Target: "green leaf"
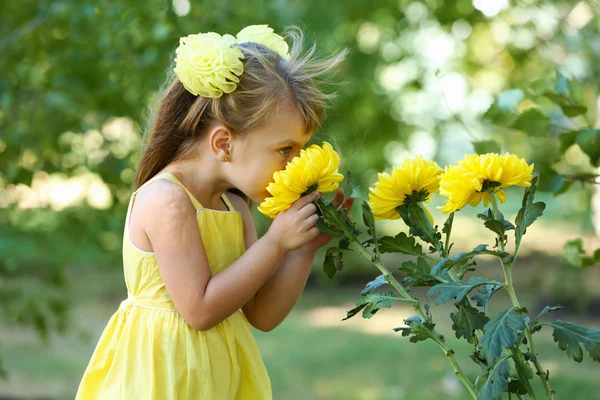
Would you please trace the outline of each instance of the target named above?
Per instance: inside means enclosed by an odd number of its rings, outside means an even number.
[[[486,285],[478,291],[478,294],[474,295],[471,299],[476,301],[478,306],[483,308],[485,314],[487,314],[487,307],[490,299],[497,291],[501,289],[502,286],[498,285]]]
[[[563,180],[562,186],[556,191],[554,192],[553,197],[555,197],[566,192],[570,189],[574,182],[573,181],[569,181]]]
[[[351,174],[348,170],[345,179],[348,183],[350,186],[352,190],[350,197],[352,197],[360,199],[366,202],[368,202],[368,198],[367,196],[363,194],[355,180],[353,179]]]
[[[496,101],[490,106],[482,116],[484,120],[490,121],[498,125],[505,126],[509,126],[513,123],[516,118],[516,114],[514,112],[510,112],[501,108]]]
[[[503,237],[506,230],[514,230],[515,226],[510,222],[505,219],[503,214],[498,210],[498,221],[494,218],[492,210],[488,208],[484,213],[477,214],[477,217],[484,221],[484,225],[493,232]]]
[[[508,380],[510,373],[510,368],[507,360],[508,356],[499,361],[491,370],[489,373],[488,379],[481,389],[478,396],[478,400],[502,400],[503,394],[508,391]]]
[[[443,304],[454,298],[456,303],[459,303],[470,291],[479,286],[489,284],[500,285],[500,282],[490,281],[487,279],[479,277],[471,277],[468,282],[458,281],[454,281],[441,283],[431,288],[427,294],[428,297],[439,296],[436,301],[436,304]]]
[[[422,203],[413,203],[407,206],[404,205],[397,208],[404,221],[410,228],[409,234],[419,237],[426,242],[432,245],[438,252],[441,248],[441,235],[432,225],[425,211],[424,211]]]
[[[512,126],[512,128],[522,131],[533,137],[547,137],[550,129],[550,120],[536,109],[529,109],[520,114],[519,116]]]
[[[479,342],[478,348],[483,355],[487,358],[488,362],[492,362],[500,356],[504,347],[508,349],[516,347],[521,343],[527,323],[525,318],[519,313],[517,309],[513,307],[498,314],[487,323],[484,328],[484,333]]]
[[[526,228],[532,224],[536,219],[542,215],[545,208],[545,203],[541,202],[533,203],[534,198],[537,185],[537,177],[534,177],[531,182],[531,186],[525,190],[522,202],[522,207],[519,211],[516,218],[516,229],[515,236],[516,246],[519,246],[523,235],[526,233]]]
[[[547,325],[553,327],[553,337],[559,348],[564,351],[566,350],[568,356],[577,362],[583,361],[583,351],[580,344],[582,344],[594,361],[600,362],[600,330],[594,330],[572,323],[558,320],[554,322],[541,322],[537,324],[538,326]]]
[[[600,166],[600,129],[591,128],[579,132],[576,138],[576,142],[584,153],[585,153],[590,157],[590,161],[592,165],[596,167]]]
[[[391,291],[385,293],[369,293],[363,296],[359,302],[356,303],[357,307],[347,312],[347,317],[342,320],[346,320],[356,315],[359,311],[363,310],[363,318],[369,319],[380,309],[384,307],[389,308],[396,302],[409,302],[409,300],[401,298],[395,297],[393,292]]]
[[[376,253],[376,257],[378,260],[380,252],[378,244],[378,239],[375,222],[374,214],[369,204],[368,197],[363,194],[358,186],[352,177],[350,171],[348,171],[346,179],[349,183],[352,189],[351,197],[356,197],[361,203],[361,207],[363,219],[364,224],[367,226],[369,235],[371,235],[373,241],[374,247]]]
[[[477,154],[494,153],[501,153],[501,145],[497,141],[493,140],[484,140],[482,141],[473,141],[471,142],[473,146],[475,151]]]
[[[481,244],[483,245],[479,245],[469,252],[462,252],[451,257],[444,258],[437,263],[432,269],[431,273],[435,276],[439,276],[442,270],[446,270],[456,266],[462,266],[474,257],[478,255],[492,255],[501,258],[508,256],[509,254],[504,252],[489,250],[487,250],[487,245]]]
[[[489,319],[485,314],[472,307],[464,300],[459,306],[457,304],[458,312],[450,314],[453,323],[452,328],[455,332],[457,338],[464,337],[470,343],[474,343],[475,331],[479,329],[482,330]]]
[[[557,70],[555,82],[554,91],[547,90],[542,92],[542,95],[546,96],[554,103],[560,106],[564,114],[569,117],[574,117],[583,114],[587,111],[587,107],[581,103],[581,86],[578,81],[572,79],[568,79]]]
[[[344,237],[348,239],[361,233],[356,228],[355,224],[348,221],[348,211],[344,208],[337,209],[331,202],[318,199],[313,203],[316,204],[321,214],[321,218],[317,222],[322,219],[323,221],[329,228],[328,232],[333,231],[336,236]],[[321,231],[322,224],[317,226]]]
[[[563,185],[564,181],[563,175],[558,174],[552,167],[548,166],[546,167],[542,167],[539,173],[538,190],[544,192],[549,192],[553,193],[561,189]]]
[[[348,251],[353,251],[349,249],[349,242],[345,238],[341,238],[339,243],[339,247],[332,247],[327,249],[323,265],[324,271],[330,279],[334,277],[337,271],[341,271],[343,268],[343,252]]]
[[[568,79],[562,74],[558,68],[555,71],[556,78],[555,81],[555,92],[562,95],[568,95],[570,94],[569,90]]]
[[[419,257],[416,263],[412,261],[406,261],[401,263],[401,267],[399,269],[406,273],[406,277],[403,282],[410,284],[414,286],[432,286],[437,284],[441,281],[435,277],[431,273],[431,269],[428,263],[421,257]]]
[[[451,234],[452,227],[455,213],[453,211],[448,217],[444,223],[442,230],[442,232],[445,236],[445,238],[446,242],[450,244],[449,245],[447,249],[445,247],[443,254],[448,255],[450,251],[454,244],[449,242],[449,237]]]
[[[541,94],[550,99],[553,103],[558,105],[567,117],[573,117],[587,113],[587,108],[585,105],[579,104],[572,99],[567,95],[563,95],[558,93],[546,91]]]
[[[364,295],[365,295],[373,290],[374,290],[384,285],[389,284],[389,282],[385,279],[384,274],[380,275],[374,280],[368,283],[367,284],[364,290],[359,294]]]
[[[514,364],[515,376],[520,385],[509,385],[509,391],[514,393],[523,394],[530,394],[533,399],[537,399],[531,386],[530,381],[533,377],[533,372],[529,364],[526,360],[522,352],[517,348],[512,348],[512,360]]]
[[[584,268],[595,265],[600,263],[600,249],[597,249],[592,256],[587,256],[583,247],[583,242],[581,238],[577,238],[569,241],[564,244],[563,249],[562,257],[572,266],[578,268]]]
[[[416,256],[425,256],[422,247],[413,236],[409,236],[403,232],[399,232],[395,237],[387,236],[379,238],[379,251],[382,253],[399,253]]]
[[[530,324],[532,327],[536,324],[538,319],[543,315],[549,312],[554,312],[559,310],[562,309],[562,306],[546,306]]]
[[[343,235],[342,233],[334,230],[325,222],[323,218],[319,218],[316,222],[316,225],[320,232],[321,232],[334,236],[338,236],[338,237]]]
[[[564,154],[564,152],[570,148],[576,142],[577,134],[580,132],[576,131],[570,131],[561,134],[558,136],[560,143],[560,151],[559,149],[560,154]]]
[[[401,331],[403,337],[410,336],[409,342],[415,343],[429,339],[436,339],[433,331],[435,324],[427,320],[424,324],[418,316],[414,316],[404,320],[405,324],[409,327],[394,328],[395,332]]]

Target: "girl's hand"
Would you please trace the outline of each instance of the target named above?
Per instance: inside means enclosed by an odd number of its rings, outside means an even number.
[[[276,216],[267,233],[274,245],[279,247],[283,251],[288,252],[299,248],[310,242],[318,236],[320,232],[315,225],[319,216],[316,212],[318,207],[313,203],[320,195],[318,192],[313,192],[295,201],[289,209],[281,212]]]
[[[329,243],[333,238],[333,236],[319,231],[318,235],[303,247],[307,250],[316,250],[321,247]],[[338,208],[344,199],[344,191],[342,188],[338,188],[335,196],[331,203]],[[354,198],[350,197],[344,202],[343,207],[350,211],[354,202]],[[348,215],[348,221],[350,221],[350,217]]]

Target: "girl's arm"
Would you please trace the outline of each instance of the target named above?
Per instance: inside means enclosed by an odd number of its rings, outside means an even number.
[[[279,265],[277,269],[246,305],[244,306],[243,311],[253,326],[262,331],[268,332],[276,327],[284,320],[296,303],[302,293],[308,279],[316,252],[316,250],[310,250],[303,246],[302,248],[288,252]]]
[[[298,249],[288,252],[268,281],[262,286],[243,308],[244,313],[253,326],[263,331],[270,331],[280,324],[292,309],[302,292],[308,279],[317,249],[326,245],[333,237],[324,233],[319,233],[314,239]],[[236,209],[241,211],[244,224],[244,236],[246,244],[248,250],[258,239],[250,210],[245,202],[239,197],[235,196]],[[345,198],[343,189],[339,188],[331,202],[337,207],[344,203],[343,207],[350,211],[354,202],[353,198]]]
[[[190,326],[199,330],[208,330],[234,313],[246,304],[270,276],[277,267],[289,249],[298,248],[312,239],[318,234],[318,230],[306,228],[314,225],[314,206],[309,204],[315,196],[304,196],[292,205],[273,225],[267,234],[260,239],[238,259],[223,271],[212,277],[196,218],[196,213],[186,193],[177,186],[167,181],[157,181],[138,194],[136,205],[142,208],[141,223],[152,245],[165,286],[178,311]]]

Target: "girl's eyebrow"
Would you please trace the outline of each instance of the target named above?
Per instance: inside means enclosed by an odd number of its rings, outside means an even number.
[[[299,147],[303,147],[303,145],[299,143],[294,140],[290,139],[286,139],[275,144],[275,146],[286,145],[293,145]]]

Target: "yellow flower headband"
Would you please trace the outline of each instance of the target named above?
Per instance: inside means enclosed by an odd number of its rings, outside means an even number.
[[[289,58],[287,43],[267,25],[251,25],[241,30],[235,38],[231,35],[226,34],[222,36],[213,32],[195,34],[180,38],[179,46],[176,50],[175,66],[174,71],[185,88],[192,94],[210,98],[219,98],[225,93],[231,93],[236,89],[239,82],[239,77],[243,72],[244,68],[241,59],[245,58],[236,44],[248,42],[258,43],[278,53],[285,59]]]

